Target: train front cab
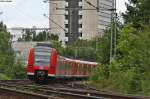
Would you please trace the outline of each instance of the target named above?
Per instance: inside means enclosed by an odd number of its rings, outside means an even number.
[[[48,80],[46,79],[55,77],[56,69],[57,57],[57,53],[55,49],[53,48],[50,50],[49,48],[48,50],[44,52],[40,49],[40,50],[35,49],[37,48],[32,48],[30,51],[28,60],[27,73],[28,76],[30,80]],[[43,57],[43,61],[42,59]]]

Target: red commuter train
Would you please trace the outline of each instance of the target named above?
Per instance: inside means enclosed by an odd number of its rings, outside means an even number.
[[[92,62],[86,61],[76,60],[68,58],[62,57],[63,56],[58,56],[55,48],[50,47],[50,45],[46,44],[37,44],[35,47],[30,49],[28,60],[28,64],[26,69],[29,79],[37,81],[43,81],[54,78],[87,78],[94,69],[96,68],[97,64],[96,62]]]

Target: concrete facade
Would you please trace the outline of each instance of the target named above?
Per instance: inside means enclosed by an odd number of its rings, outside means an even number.
[[[108,27],[110,26],[111,22],[112,11],[109,9],[113,9],[113,6],[114,0],[98,0],[98,4],[100,11],[99,9],[98,16],[98,29],[99,31],[97,32],[101,33],[101,37],[103,34],[102,35],[103,31],[104,30]]]
[[[114,0],[87,0],[88,1],[97,7],[101,8],[98,10],[100,11],[94,10],[83,10],[86,9],[96,9],[90,5],[86,2],[86,0],[67,0],[61,1],[57,0],[55,1],[50,1],[50,19],[54,21],[55,22],[50,21],[50,29],[51,27],[50,33],[53,34],[57,34],[59,37],[59,41],[60,41],[64,44],[68,43],[66,42],[74,41],[78,38],[83,39],[92,39],[96,37],[101,34],[102,34],[103,30],[111,24],[111,11],[105,10],[108,9],[112,9],[113,1]],[[75,10],[69,10],[69,8],[71,8]],[[56,22],[57,24],[57,25],[55,24]],[[63,30],[65,29],[66,31]]]

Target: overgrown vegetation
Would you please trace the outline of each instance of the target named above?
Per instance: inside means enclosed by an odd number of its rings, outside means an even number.
[[[93,40],[88,41],[86,40],[78,40],[73,43],[69,43],[65,48],[61,47],[60,43],[56,41],[53,41],[53,47],[55,47],[60,55],[72,58],[91,61],[96,61],[100,63],[97,68],[93,73],[90,79],[91,84],[103,90],[120,92],[125,93],[135,94],[150,95],[150,57],[149,59],[150,53],[150,11],[149,13],[150,7],[150,1],[148,0],[129,0],[129,4],[126,4],[127,8],[127,10],[123,15],[123,17],[125,22],[122,26],[118,21],[117,28],[117,54],[110,63],[110,33],[110,29],[106,30],[102,38],[97,37]]]
[[[15,63],[15,55],[11,46],[11,37],[9,32],[7,32],[7,29],[5,25],[1,22],[0,23],[0,79],[6,79],[19,78],[17,79],[21,78],[14,74],[18,73],[18,71],[20,72],[24,72],[24,68],[17,64],[16,66]]]
[[[127,11],[123,15],[125,23],[120,27],[118,23],[117,44],[117,55],[113,59],[111,64],[109,60],[110,52],[110,29],[106,30],[102,38],[95,38],[95,40],[89,40],[91,41],[83,40],[78,40],[73,43],[68,44],[64,49],[58,41],[58,36],[52,35],[47,38],[47,32],[42,32],[37,35],[36,36],[34,31],[25,31],[27,32],[23,40],[28,41],[32,40],[35,41],[52,40],[53,45],[57,50],[60,55],[72,58],[91,61],[96,61],[100,63],[97,68],[93,73],[90,79],[91,84],[103,90],[111,91],[115,91],[124,93],[139,94],[146,95],[150,95],[150,57],[149,59],[150,53],[150,0],[129,0],[129,4],[127,4]],[[23,70],[20,63],[16,63],[16,65],[11,64],[15,64],[14,59],[14,54],[11,48],[10,36],[6,29],[6,25],[5,27],[1,22],[0,27],[0,79],[19,78],[24,77],[24,73],[20,71]]]
[[[39,42],[42,41],[54,40],[58,41],[58,36],[53,34],[49,35],[49,32],[45,31],[36,32],[35,30],[26,29],[24,34],[23,34],[21,38],[18,38],[19,43],[20,42],[24,41],[22,42],[35,41]]]
[[[131,3],[127,4],[127,9],[126,13],[123,14],[125,22],[125,23],[122,29],[118,32],[117,47],[117,55],[110,64],[108,62],[104,62],[100,61],[101,63],[91,77],[91,80],[92,84],[93,84],[101,89],[109,91],[116,91],[125,93],[138,94],[146,95],[150,95],[150,57],[149,59],[150,51],[150,43],[149,45],[150,39],[150,23],[149,25],[150,19],[150,15],[149,11],[150,1],[148,0],[129,0],[130,2]],[[101,50],[105,50],[103,46]],[[100,60],[104,60],[103,56]],[[108,42],[107,40],[103,43],[107,43]],[[105,59],[109,60],[108,57]]]
[[[96,54],[96,42],[94,41],[80,40],[78,40],[74,42],[67,45],[66,47],[62,48],[60,49],[62,50],[59,50],[60,46],[58,49],[60,55],[68,57],[75,59],[88,60],[92,61],[96,60],[96,56],[95,58]],[[57,48],[57,46],[54,47]]]
[[[119,37],[117,47],[117,52],[118,50],[117,56],[112,62],[111,64],[107,63],[99,65],[96,72],[95,71],[93,75],[91,78],[95,85],[105,90],[110,90],[114,91],[115,90],[121,92],[129,93],[138,94],[150,95],[150,59],[148,58],[150,54],[150,48],[149,44],[150,36],[150,28],[144,27],[146,28],[141,31],[139,31],[135,28],[134,28],[132,24],[128,24],[130,25],[125,26],[119,34]]]

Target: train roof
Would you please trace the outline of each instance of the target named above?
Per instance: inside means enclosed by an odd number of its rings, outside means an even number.
[[[46,47],[51,47],[52,49],[52,44],[48,42],[39,42],[37,43],[36,43],[35,47],[39,46]]]
[[[61,56],[61,58],[67,61],[79,63],[86,64],[95,65],[99,64],[96,62],[84,61],[80,60],[72,59],[64,57]]]

